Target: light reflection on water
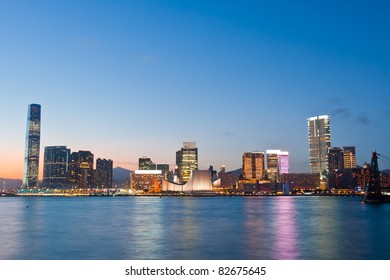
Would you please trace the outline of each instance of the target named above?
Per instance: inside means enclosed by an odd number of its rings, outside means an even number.
[[[390,259],[390,224],[388,219],[390,212],[390,204],[377,206],[360,204],[358,198],[308,197],[223,197],[207,198],[185,197],[78,197],[74,198],[38,197],[26,198],[0,198],[0,212],[2,216],[0,227],[1,244],[0,259]]]

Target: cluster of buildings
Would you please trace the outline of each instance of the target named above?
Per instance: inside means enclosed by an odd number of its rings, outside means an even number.
[[[94,155],[89,151],[83,151],[73,152],[65,146],[47,146],[44,151],[44,156],[43,179],[41,187],[61,189],[70,188],[82,188],[86,189],[97,188],[112,188],[113,180],[113,160],[97,158],[94,169]],[[25,160],[23,182],[22,187],[29,189],[38,188],[38,175],[39,165],[40,141],[41,106],[37,104],[29,104],[28,111],[26,141]]]
[[[242,170],[238,172],[226,172],[224,165],[218,173],[211,165],[209,170],[198,170],[198,149],[195,142],[184,142],[182,147],[176,151],[176,167],[171,171],[168,163],[155,163],[148,157],[139,158],[137,170],[131,172],[130,187],[134,192],[148,193],[198,191],[202,190],[207,191],[215,190],[224,193],[234,193],[238,194],[247,193],[281,193],[286,194],[302,190],[356,190],[366,185],[369,178],[368,164],[357,168],[356,161],[356,150],[354,146],[333,147],[331,143],[330,116],[324,115],[307,118],[309,153],[310,173],[289,173],[289,151],[277,150],[267,150],[263,152],[244,152],[242,158]],[[94,166],[94,155],[89,151],[72,152],[65,146],[45,146],[42,188],[51,188],[109,189],[113,187],[113,160],[98,158]],[[23,181],[23,188],[37,188],[39,163],[41,106],[37,104],[31,104],[28,108],[28,114],[26,140],[25,165]],[[382,176],[382,184],[389,186],[390,182],[389,176]]]

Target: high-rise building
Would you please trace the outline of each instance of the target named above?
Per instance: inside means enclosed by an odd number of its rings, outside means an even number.
[[[243,154],[243,165],[242,170],[244,179],[257,180],[262,180],[264,177],[265,166],[264,153],[262,152],[247,152]]]
[[[278,156],[281,151],[279,150],[266,150],[267,164],[267,174],[269,179],[274,182],[277,182],[279,178],[279,156]]]
[[[43,185],[44,187],[53,188],[65,188],[67,185],[68,165],[70,157],[70,150],[65,146],[49,146],[45,147],[44,154]]]
[[[71,155],[69,165],[69,183],[71,187],[86,188],[93,188],[93,166],[94,158],[93,154],[89,151],[80,151],[78,152],[73,152]]]
[[[95,180],[95,187],[98,188],[105,188],[107,189],[112,188],[113,176],[113,164],[112,160],[108,159],[109,160],[105,159],[98,158],[96,161],[96,165]]]
[[[183,147],[179,150],[176,153],[176,164],[178,168],[177,170],[178,174],[177,174],[181,183],[183,183],[187,182],[191,175],[191,171],[198,170],[198,150],[196,146],[196,142],[183,142]]]
[[[39,164],[40,142],[40,135],[41,113],[41,105],[37,104],[30,104],[28,107],[27,125],[26,134],[25,152],[24,165],[24,171],[23,182],[22,186],[26,188],[34,188],[38,187],[38,176]]]
[[[139,158],[139,170],[155,170],[156,168],[156,164],[153,163],[151,159],[145,156],[141,158]]]
[[[340,184],[340,174],[342,174],[342,171],[344,167],[344,158],[343,151],[341,148],[337,147],[330,147],[328,151],[328,168],[329,172],[328,177],[328,187],[330,188],[334,188],[339,186]]]
[[[345,146],[343,147],[344,159],[344,169],[351,169],[356,168],[356,154],[355,147],[353,146]]]
[[[285,174],[289,173],[289,153],[286,151],[281,151],[279,154],[279,174]]]
[[[329,172],[336,170],[340,170],[344,168],[344,155],[343,150],[339,147],[331,147],[328,152],[328,164]]]
[[[279,150],[268,150],[266,151],[267,159],[267,171],[268,177],[271,181],[275,182],[279,182],[280,180],[280,175],[284,173],[288,173],[289,171],[288,152]]]
[[[329,173],[328,162],[328,150],[331,146],[330,120],[330,115],[324,115],[318,116],[311,117],[307,119],[308,127],[309,158],[310,162],[310,173],[320,173],[321,178],[326,178],[328,171]]]

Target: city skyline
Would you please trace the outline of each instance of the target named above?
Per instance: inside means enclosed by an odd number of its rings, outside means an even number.
[[[6,104],[0,112],[5,131],[0,146],[0,178],[23,178],[23,170],[26,106],[33,103],[42,104],[41,143],[40,159],[46,146],[66,145],[74,150],[90,150],[100,157],[113,159],[114,165],[135,170],[140,157],[146,155],[156,161],[175,165],[175,152],[183,141],[196,141],[199,149],[199,169],[207,169],[212,164],[217,170],[224,164],[228,170],[240,169],[242,154],[247,151],[264,151],[268,149],[281,149],[289,152],[290,172],[309,172],[309,160],[306,118],[316,115],[330,115],[332,119],[332,147],[356,146],[356,165],[369,161],[373,150],[390,156],[389,135],[387,128],[390,81],[389,40],[385,35],[390,24],[386,13],[389,4],[360,1],[352,5],[332,1],[324,3],[303,2],[299,5],[287,2],[271,3],[261,1],[241,3],[237,1],[182,3],[178,1],[151,4],[140,1],[90,4],[77,2],[55,3],[44,1],[35,3],[23,2],[5,3],[0,13],[0,33],[3,43],[0,47],[0,95]],[[379,162],[380,169],[390,169],[390,162]],[[39,176],[43,175],[41,160]]]

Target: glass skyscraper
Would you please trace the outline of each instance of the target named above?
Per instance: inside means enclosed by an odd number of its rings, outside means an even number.
[[[68,164],[70,159],[70,150],[65,146],[48,146],[50,147],[45,147],[44,156],[43,182],[43,187],[54,188],[62,188],[67,187]]]
[[[176,152],[176,164],[178,168],[178,175],[181,183],[183,183],[187,182],[191,175],[192,171],[197,170],[198,170],[198,150],[196,146],[196,142],[183,142],[183,146],[181,149]]]
[[[287,151],[275,150],[266,150],[267,158],[267,170],[268,178],[272,181],[276,182],[280,182],[280,175],[284,173],[289,173],[289,164],[288,157],[289,153]]]
[[[328,162],[328,150],[331,146],[330,120],[330,115],[323,115],[321,116],[317,116],[311,117],[307,119],[308,127],[309,158],[310,162],[310,173],[320,173],[321,178],[325,179],[329,171]]]
[[[24,167],[24,171],[23,182],[22,187],[27,188],[34,188],[38,187],[38,176],[39,164],[40,142],[40,136],[41,114],[41,105],[37,104],[30,104],[28,107],[27,122],[26,137],[25,150]]]

